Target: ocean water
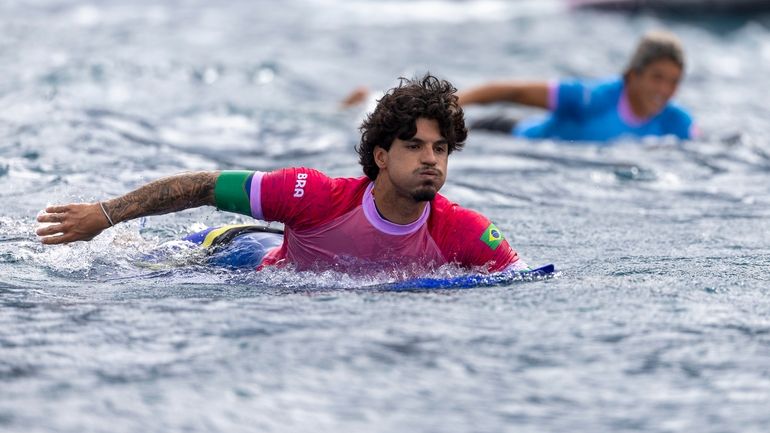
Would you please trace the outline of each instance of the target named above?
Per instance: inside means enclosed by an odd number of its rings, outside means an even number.
[[[770,74],[770,20],[767,16],[713,17],[632,16],[569,10],[557,1],[344,1],[340,0],[224,1],[6,0],[0,3],[0,346],[0,432],[16,432],[767,432],[770,427],[770,118],[767,79]],[[337,102],[356,85],[385,89],[401,77],[432,71],[462,88],[494,78],[550,79],[562,76],[604,76],[620,72],[636,39],[646,30],[664,27],[681,35],[689,56],[688,72],[676,99],[691,109],[705,135],[700,141],[678,143],[667,139],[609,146],[523,141],[474,131],[463,152],[452,155],[445,195],[492,218],[530,264],[556,263],[557,278],[470,290],[390,292],[370,288],[386,277],[355,278],[332,273],[236,272],[206,268],[198,254],[182,249],[176,239],[203,226],[246,221],[243,217],[203,208],[121,224],[88,243],[44,248],[34,236],[36,213],[48,204],[105,199],[128,191],[149,180],[180,171],[311,166],[336,176],[358,176],[355,154],[361,110],[340,110]],[[469,119],[491,113],[534,114],[517,106],[467,109]],[[170,262],[148,266],[140,257],[159,248],[168,252]]]

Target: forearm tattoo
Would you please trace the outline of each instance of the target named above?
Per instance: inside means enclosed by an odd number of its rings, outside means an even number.
[[[214,191],[216,182],[219,172],[196,172],[181,174],[164,178],[154,181],[120,197],[104,202],[107,211],[115,223],[149,215],[158,215],[206,205],[215,205]]]

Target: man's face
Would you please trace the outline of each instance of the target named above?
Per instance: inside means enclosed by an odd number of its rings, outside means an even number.
[[[418,202],[432,200],[443,185],[446,177],[448,157],[448,144],[446,139],[441,135],[437,120],[419,118],[416,122],[416,135],[410,139],[404,140],[397,138],[393,141],[389,152],[379,147],[375,147],[375,160],[380,169],[380,176],[385,176],[398,195],[409,197]]]
[[[682,76],[682,69],[673,61],[666,59],[661,59],[650,64],[639,72],[632,71],[628,76],[627,81],[627,85],[629,97],[633,99],[634,105],[642,108],[645,116],[651,116],[660,112],[676,91]]]

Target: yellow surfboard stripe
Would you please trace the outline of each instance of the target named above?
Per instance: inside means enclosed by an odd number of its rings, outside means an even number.
[[[206,248],[210,247],[217,237],[221,235],[234,228],[238,228],[242,227],[253,226],[253,224],[234,224],[232,225],[226,225],[213,230],[207,234],[202,243],[202,247]]]

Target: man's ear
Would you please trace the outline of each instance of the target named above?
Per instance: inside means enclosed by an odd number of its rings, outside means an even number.
[[[375,163],[376,163],[379,169],[383,169],[387,167],[387,160],[388,152],[380,146],[375,146],[373,153]]]

